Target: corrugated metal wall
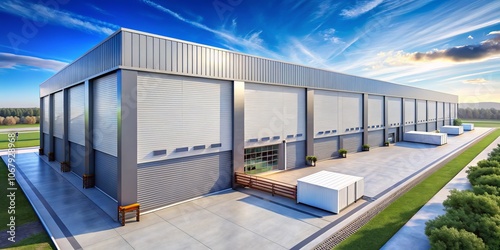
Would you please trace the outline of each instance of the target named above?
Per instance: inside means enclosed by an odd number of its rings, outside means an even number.
[[[444,112],[443,114],[444,110],[443,112],[444,107],[442,102],[437,102],[437,119],[439,120],[443,120],[444,116]]]
[[[384,131],[382,130],[378,130],[376,131],[370,131],[368,134],[368,144],[372,147],[376,147],[383,146],[385,141],[384,136]]]
[[[388,126],[397,126],[403,123],[402,120],[402,99],[400,98],[389,97],[388,100]]]
[[[193,156],[140,164],[138,166],[138,201],[141,205],[141,210],[146,211],[186,200],[210,193],[230,188],[231,187],[232,171],[231,161],[232,155],[231,151],[217,153]]]
[[[404,132],[416,131],[415,130],[415,125],[406,125],[408,126],[404,126]]]
[[[203,154],[232,150],[232,86],[230,82],[207,79],[157,74],[139,73],[138,78],[138,150],[137,155],[139,163]],[[154,150],[166,150],[166,154],[154,156]]]
[[[104,192],[115,199],[117,199],[117,187],[118,169],[117,157],[95,150],[95,185]]]
[[[314,134],[315,138],[317,137],[330,136],[333,134],[337,134],[342,131],[340,131],[339,120],[339,103],[338,92],[331,91],[315,90],[314,93]]]
[[[50,150],[50,141],[49,136],[50,138],[49,134],[43,133],[44,141],[44,154],[48,156],[49,152],[50,154],[49,148]]]
[[[50,128],[50,120],[50,107],[49,96],[45,96],[47,97],[43,97],[43,111],[42,109],[43,117],[42,125],[43,127],[43,133],[49,134]]]
[[[314,142],[314,153],[318,160],[321,160],[333,158],[338,156],[339,144],[339,137],[337,136],[330,136],[332,137],[319,138],[315,139]]]
[[[93,144],[95,149],[113,156],[117,156],[117,81],[117,77],[115,73],[96,79],[93,83],[93,95],[94,100],[93,111]]]
[[[427,121],[427,108],[426,101],[424,100],[417,100],[417,108],[418,112],[417,117],[417,122],[423,122]]]
[[[85,119],[84,114],[85,92],[84,85],[83,84],[75,86],[69,89],[68,96],[69,100],[68,115],[68,141],[76,143],[80,145],[85,145]]]
[[[416,127],[418,128],[415,130],[420,131],[425,131],[423,132],[427,131],[427,128],[426,123],[420,123],[419,125],[418,123]]]
[[[286,168],[291,169],[305,166],[306,148],[306,142],[304,141],[297,141],[295,142],[287,143],[286,146],[286,160],[287,164]]]
[[[347,150],[349,152],[356,152],[361,151],[362,141],[362,133],[358,133],[356,134],[342,135],[340,139],[342,140],[343,148]]]
[[[298,86],[371,93],[375,94],[419,98],[424,99],[458,101],[456,96],[423,89],[400,85],[333,72],[296,65],[237,53],[224,50],[158,36],[137,31],[123,30],[123,49],[122,66],[139,69],[157,70],[166,72],[241,81],[283,84]]]
[[[64,158],[63,141],[62,139],[55,137],[54,138],[54,146],[55,160],[59,162],[63,162],[65,160]]]
[[[122,53],[121,46],[122,44],[121,31],[107,38],[101,43],[96,46],[82,56],[60,71],[40,85],[40,96],[44,96],[79,82],[81,82],[89,78],[118,67],[120,65]]]
[[[70,151],[70,162],[71,170],[79,176],[82,177],[84,173],[84,166],[85,148],[84,146],[71,142],[69,143]]]
[[[405,99],[405,115],[404,124],[406,125],[415,123],[415,100],[413,99]]]
[[[436,122],[429,122],[428,125],[428,131],[433,131],[437,130],[436,126]]]
[[[339,93],[339,107],[338,109],[340,118],[340,128],[339,132],[343,133],[352,132],[356,132],[360,131],[363,127],[363,99],[362,94],[348,93]]]
[[[64,122],[63,105],[64,107],[63,98],[63,94],[62,92],[58,92],[54,94],[54,117],[53,126],[54,124],[53,133],[54,137],[56,137],[62,139],[64,135]]]
[[[375,128],[382,127],[384,124],[384,98],[383,96],[379,96],[369,95],[368,98],[368,125],[370,128],[375,125]]]
[[[428,101],[427,106],[428,121],[435,121],[437,120],[436,103],[435,101]]]
[[[444,116],[445,120],[447,117],[449,120],[450,116],[450,105],[449,103],[445,103],[444,108],[444,113],[445,111]]]
[[[245,88],[245,147],[252,147],[264,145],[269,145],[278,143],[285,139],[289,142],[305,140],[306,136],[305,125],[305,90],[300,88],[296,88],[246,83]]]

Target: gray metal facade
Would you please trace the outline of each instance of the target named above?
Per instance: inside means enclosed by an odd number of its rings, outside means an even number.
[[[95,150],[95,185],[104,192],[113,198],[117,200],[117,174],[118,170],[117,157]]]
[[[68,96],[69,100],[68,116],[68,140],[71,142],[76,143],[80,145],[85,145],[85,119],[84,114],[85,92],[84,86],[85,85],[81,84],[71,88],[70,87]]]
[[[85,147],[81,145],[71,142],[69,143],[70,157],[70,162],[71,170],[79,176],[82,177],[84,173],[85,169],[84,162],[85,151]]]
[[[63,146],[64,142],[62,139],[55,137],[54,138],[54,143],[55,153],[54,151],[55,156],[55,160],[59,162],[61,162],[65,161],[64,154],[64,150]]]
[[[383,146],[385,141],[384,135],[384,131],[382,130],[378,130],[376,131],[369,131],[368,134],[368,144],[372,147],[376,147]]]
[[[436,122],[429,122],[428,125],[428,131],[433,131],[437,130],[436,126]]]
[[[165,206],[210,193],[220,191],[231,187],[232,174],[231,157],[233,152],[230,151],[211,154],[191,156],[184,158],[176,158],[162,161],[143,163],[138,165],[138,201],[141,205],[141,210],[145,211]]]
[[[49,136],[50,138],[49,134],[45,133],[43,133],[43,139],[44,137],[43,141],[44,153],[46,155],[48,155],[50,146],[50,141]]]
[[[286,167],[287,169],[291,169],[299,167],[302,167],[306,165],[305,159],[306,153],[306,142],[304,141],[295,141],[297,142],[287,143],[286,146]]]
[[[94,102],[93,119],[93,144],[95,149],[113,156],[117,156],[117,90],[117,78],[115,73],[96,79],[93,83]]]
[[[354,134],[350,134],[341,136],[340,139],[342,144],[342,148],[346,149],[349,152],[356,152],[361,151],[362,143],[363,143],[362,138],[362,133],[358,133]]]
[[[330,137],[320,138],[316,138],[314,141],[314,155],[317,156],[318,160],[323,160],[337,157],[338,156],[339,144],[339,137],[337,136],[332,136]]]
[[[427,127],[426,123],[419,123],[421,124],[417,124],[416,129],[416,131],[427,131]]]

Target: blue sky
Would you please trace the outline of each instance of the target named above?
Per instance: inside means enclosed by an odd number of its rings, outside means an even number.
[[[268,1],[252,0],[183,0],[136,0],[106,1],[48,0],[44,1],[0,0],[0,17],[3,24],[0,29],[0,107],[31,107],[39,105],[38,92],[39,84],[94,46],[120,27],[124,27],[255,55],[356,75],[460,95],[460,102],[500,101],[500,1],[482,0],[475,1],[455,0],[397,0],[335,1],[299,0]]]

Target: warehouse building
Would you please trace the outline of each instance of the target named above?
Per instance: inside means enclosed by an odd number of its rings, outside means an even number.
[[[351,152],[360,151],[363,143],[375,147],[383,145],[385,141],[401,141],[404,131],[433,131],[451,123],[457,114],[458,96],[262,58],[127,29],[121,29],[40,85],[41,123],[41,153],[47,155],[49,159],[69,165],[72,173],[81,177],[85,187],[96,187],[122,205],[139,202],[143,212],[233,187],[234,172],[258,173],[263,171],[291,169],[305,166],[305,155],[316,155],[320,160],[336,157],[338,149],[344,148]]]

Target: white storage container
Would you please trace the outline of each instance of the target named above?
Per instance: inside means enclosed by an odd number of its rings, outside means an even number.
[[[445,133],[426,132],[418,131],[412,131],[410,132],[406,132],[404,135],[404,141],[414,142],[421,143],[437,145],[443,145],[447,143],[447,134]]]
[[[335,213],[339,213],[343,209],[362,197],[364,193],[364,178],[360,177],[325,171],[321,171],[314,174],[301,178],[297,180],[297,202],[309,205]]]
[[[470,131],[474,130],[474,124],[470,123],[463,123],[462,126],[464,131]]]
[[[464,128],[461,126],[442,126],[440,130],[441,133],[445,133],[451,135],[459,135],[463,134]]]

